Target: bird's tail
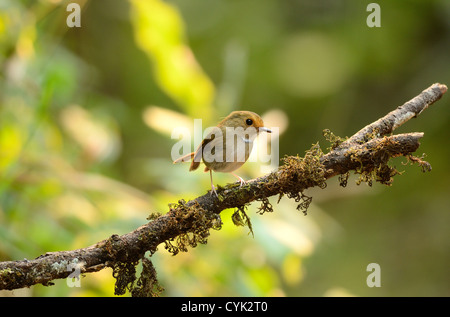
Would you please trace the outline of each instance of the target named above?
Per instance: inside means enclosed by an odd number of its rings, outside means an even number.
[[[192,160],[189,170],[190,171],[196,170],[199,167],[201,158],[201,151],[196,151],[198,152],[193,152],[183,156],[174,161],[173,164],[176,164],[182,162],[186,162]]]
[[[182,162],[186,162],[192,160],[194,158],[195,152],[194,152],[187,154],[179,158],[174,161],[173,160],[173,164],[177,164]]]

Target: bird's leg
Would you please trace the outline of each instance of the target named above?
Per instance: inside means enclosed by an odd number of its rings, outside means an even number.
[[[210,170],[211,187],[212,191],[211,189],[211,196],[213,193],[217,196],[215,197],[218,197],[218,195],[213,184],[212,174],[212,170]]]
[[[237,178],[240,182],[240,187],[238,188],[241,188],[245,183],[246,185],[246,181],[239,176],[231,172],[231,174]]]

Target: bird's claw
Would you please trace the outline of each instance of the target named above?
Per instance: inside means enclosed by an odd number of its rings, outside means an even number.
[[[211,190],[210,195],[213,196],[213,194],[218,198],[219,198],[214,186],[215,185],[212,185],[212,189]]]
[[[242,186],[247,184],[247,182],[243,179],[240,177],[236,175],[235,175],[239,180],[240,184],[239,188],[242,188]]]

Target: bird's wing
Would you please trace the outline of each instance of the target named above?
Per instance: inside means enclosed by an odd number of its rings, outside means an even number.
[[[215,134],[213,133],[209,133],[202,141],[202,142],[198,147],[196,151],[194,152],[193,159],[190,166],[190,171],[196,170],[199,166],[201,161],[202,161],[203,151],[206,145],[213,141],[215,138]]]

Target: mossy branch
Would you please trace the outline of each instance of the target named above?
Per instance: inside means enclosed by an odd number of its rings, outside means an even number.
[[[163,215],[155,214],[151,216],[150,222],[123,236],[114,235],[89,247],[77,250],[46,253],[33,260],[28,260],[0,262],[0,289],[12,290],[37,284],[50,285],[52,280],[73,277],[73,267],[77,268],[81,274],[98,271],[111,266],[116,282],[116,294],[123,294],[128,289],[135,296],[156,295],[162,290],[156,279],[156,272],[150,260],[144,256],[146,252],[155,253],[159,244],[164,244],[165,248],[174,254],[186,251],[188,246],[194,247],[199,243],[205,243],[211,229],[220,229],[221,225],[220,211],[229,208],[237,208],[232,220],[239,225],[247,225],[251,229],[250,221],[245,212],[246,206],[256,200],[261,201],[260,214],[273,210],[267,198],[275,195],[286,196],[298,202],[298,209],[306,212],[311,199],[302,192],[311,187],[325,188],[327,179],[339,175],[340,184],[345,186],[350,170],[360,174],[360,180],[370,184],[374,181],[389,185],[398,171],[388,165],[389,159],[400,156],[407,157],[409,161],[418,163],[424,171],[432,169],[428,163],[411,155],[418,149],[423,133],[408,133],[396,135],[389,135],[398,127],[419,114],[440,98],[447,90],[447,86],[440,84],[434,84],[419,95],[378,120],[365,127],[346,140],[342,140],[328,131],[323,132],[332,144],[329,153],[324,154],[317,144],[307,151],[304,157],[288,156],[284,158],[284,164],[277,170],[267,175],[250,181],[241,188],[236,184],[230,184],[217,190],[218,197],[208,193],[187,202],[180,200],[175,204],[171,204],[169,212]],[[143,263],[143,272],[137,281],[135,267],[141,259]]]

